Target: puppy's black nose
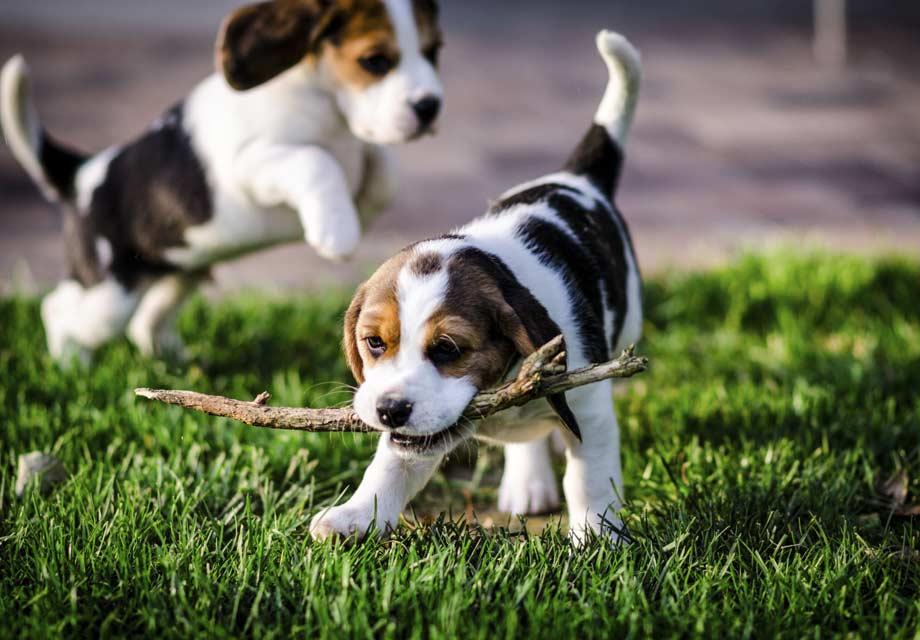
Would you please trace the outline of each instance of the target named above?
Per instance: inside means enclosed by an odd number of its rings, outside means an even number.
[[[377,407],[378,416],[382,424],[391,428],[396,428],[404,426],[408,421],[413,409],[412,403],[398,396],[383,396],[378,400]]]
[[[432,96],[427,96],[412,105],[420,123],[420,128],[426,128],[434,122],[440,112],[441,102],[439,98]]]

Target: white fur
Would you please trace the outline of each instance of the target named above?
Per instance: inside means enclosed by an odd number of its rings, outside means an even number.
[[[146,288],[136,310],[131,318],[126,331],[128,337],[142,354],[150,356],[167,354],[180,359],[184,356],[184,346],[175,328],[174,323],[177,309],[197,283],[198,277],[192,274],[177,273],[164,276]]]
[[[320,255],[341,259],[354,251],[361,231],[353,201],[364,178],[364,144],[352,136],[340,117],[331,94],[309,70],[299,65],[269,82],[246,92],[236,92],[217,74],[202,83],[187,99],[185,125],[198,155],[202,159],[213,192],[214,216],[204,224],[186,230],[185,246],[170,249],[166,257],[185,268],[197,268],[267,246],[304,237]]]
[[[32,102],[29,84],[29,70],[22,55],[16,55],[7,62],[0,73],[0,121],[5,139],[13,155],[28,174],[39,187],[47,199],[56,202],[59,198],[57,191],[48,181],[38,157],[41,138],[41,128],[37,112]]]
[[[639,93],[639,86],[641,75],[641,58],[639,53],[622,35],[608,31],[603,31],[598,34],[596,42],[598,50],[608,67],[610,78],[607,88],[595,116],[595,122],[606,128],[609,134],[623,146],[632,121]]]
[[[120,150],[120,147],[112,147],[97,154],[91,158],[78,169],[75,179],[75,184],[77,211],[84,216],[89,212],[93,194],[98,186],[103,183],[106,177],[110,163]]]
[[[97,259],[100,266],[103,270],[108,269],[112,262],[113,258],[113,250],[110,242],[104,236],[97,236],[95,240],[95,244]]]
[[[377,451],[356,492],[345,504],[327,509],[317,514],[311,522],[310,533],[316,540],[323,540],[333,536],[371,533],[372,524],[382,531],[387,531],[395,528],[404,507],[427,483],[440,463],[442,455],[417,459],[410,459],[400,455],[390,446],[389,435],[384,433],[380,439]]]
[[[619,539],[618,529],[621,523],[617,515],[624,499],[620,454],[620,435],[612,399],[612,385],[609,380],[573,390],[566,395],[581,428],[582,440],[578,440],[568,432],[562,431],[566,447],[566,468],[563,484],[568,509],[570,537],[581,545],[593,534],[606,534],[615,540]]]
[[[499,492],[499,507],[514,514],[544,511],[558,505],[558,494],[549,456],[548,437],[556,432],[565,446],[566,464],[563,486],[567,501],[571,539],[581,545],[596,533],[617,541],[623,492],[618,425],[612,401],[612,383],[605,381],[569,391],[566,398],[581,430],[581,440],[559,425],[544,399],[490,418],[469,430],[479,439],[507,444],[505,470]],[[476,389],[455,387],[426,360],[421,328],[443,301],[448,278],[444,271],[420,278],[404,267],[397,280],[401,333],[398,357],[365,368],[366,379],[356,394],[355,407],[363,420],[382,429],[375,410],[379,396],[396,392],[413,403],[413,413],[403,431],[414,434],[435,434],[456,423]],[[514,236],[522,221],[536,217],[557,226],[560,233],[571,233],[548,203],[516,206],[481,218],[456,231],[466,238],[425,241],[415,251],[434,251],[446,258],[463,246],[472,246],[497,256],[544,307],[565,338],[570,369],[587,364],[568,288],[572,286],[561,273],[546,265]],[[429,455],[409,455],[391,442],[391,434],[382,435],[377,454],[354,496],[347,503],[316,515],[310,531],[319,540],[335,535],[361,534],[394,528],[404,504],[423,486],[452,442]],[[598,111],[597,119],[617,141],[623,142],[636,103],[639,69],[638,53],[620,36],[605,31],[598,36],[598,47],[610,70],[611,80]],[[600,202],[615,219],[609,200],[583,177],[561,172],[512,188],[504,197],[547,182],[563,183],[579,191],[572,196],[589,210]],[[634,258],[627,249],[627,309],[620,345],[638,340],[641,327],[641,305],[638,269]],[[608,344],[612,339],[614,314],[606,313],[604,319]],[[617,219],[618,230],[625,243],[626,231]]]
[[[76,355],[85,363],[91,352],[123,331],[139,302],[139,293],[128,290],[113,280],[107,280],[86,289],[73,280],[65,280],[42,301],[41,313],[46,332],[49,351],[55,360],[67,364]]]

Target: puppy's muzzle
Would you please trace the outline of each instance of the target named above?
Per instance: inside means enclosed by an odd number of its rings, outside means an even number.
[[[384,425],[392,429],[401,427],[406,425],[411,415],[413,408],[413,404],[404,398],[393,395],[384,395],[378,401],[376,407],[379,420]]]

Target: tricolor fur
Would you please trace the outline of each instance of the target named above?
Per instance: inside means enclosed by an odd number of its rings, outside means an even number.
[[[217,45],[217,70],[134,141],[88,156],[58,143],[42,128],[30,96],[27,67],[20,56],[8,61],[0,79],[0,121],[10,149],[47,198],[62,205],[70,274],[46,300],[42,308],[50,350],[57,359],[88,353],[125,329],[145,354],[177,344],[168,322],[180,302],[215,262],[278,243],[304,238],[321,255],[335,259],[352,254],[360,238],[361,224],[388,204],[394,189],[393,168],[385,145],[409,141],[429,132],[438,114],[443,93],[436,69],[441,39],[434,0],[273,0],[240,7],[225,20]]]
[[[354,400],[360,418],[383,432],[376,455],[355,495],[346,503],[317,515],[311,529],[318,538],[394,527],[407,501],[426,483],[444,455],[466,436],[506,444],[506,465],[499,498],[500,507],[515,513],[532,513],[556,507],[558,497],[549,458],[548,436],[558,430],[566,446],[567,469],[564,480],[572,537],[582,543],[590,532],[616,535],[617,511],[623,499],[618,430],[609,383],[598,383],[510,411],[476,425],[458,420],[474,394],[513,374],[519,360],[561,332],[567,345],[568,366],[574,368],[604,360],[640,338],[642,316],[639,272],[626,224],[612,201],[622,164],[625,139],[636,104],[640,74],[639,55],[623,37],[606,31],[598,35],[598,48],[610,70],[610,82],[592,125],[561,172],[521,185],[503,195],[486,215],[444,237],[414,244],[384,264],[358,291],[346,315],[344,341],[348,361],[360,385]]]

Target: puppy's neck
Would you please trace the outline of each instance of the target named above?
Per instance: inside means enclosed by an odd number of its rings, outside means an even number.
[[[309,120],[315,128],[314,132],[322,140],[330,140],[349,132],[347,120],[337,101],[332,84],[319,69],[304,61],[280,74],[264,84],[244,92],[233,90],[227,85],[231,98],[249,106],[257,106],[257,111],[272,114],[283,119],[289,118],[294,122],[303,119]]]

